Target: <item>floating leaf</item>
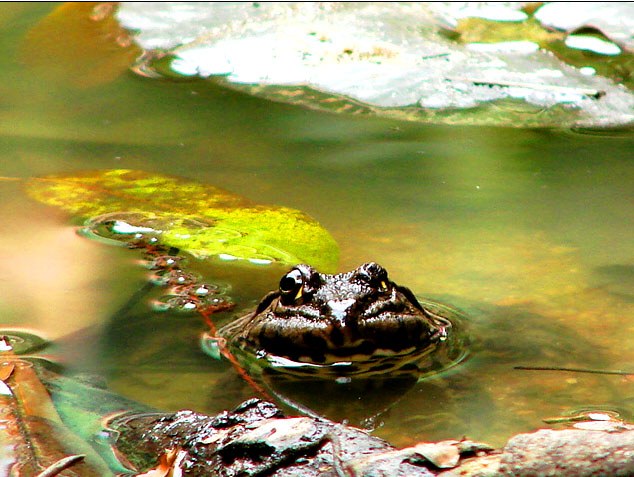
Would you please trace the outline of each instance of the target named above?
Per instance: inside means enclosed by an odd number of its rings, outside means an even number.
[[[373,114],[391,118],[440,123],[504,125],[514,127],[629,124],[634,118],[634,94],[614,81],[630,82],[631,56],[622,55],[618,68],[601,68],[606,59],[593,57],[566,63],[567,54],[553,55],[543,48],[561,44],[565,34],[547,31],[532,17],[503,5],[493,7],[485,2],[425,2],[392,4],[364,3],[328,3],[318,8],[308,3],[223,3],[187,5],[172,3],[155,4],[123,2],[116,16],[124,27],[134,31],[134,40],[149,53],[135,67],[136,73],[157,77],[207,78],[222,85],[271,99],[346,114]],[[618,32],[630,32],[622,26]]]
[[[561,30],[572,31],[588,26],[598,29],[610,39],[623,46],[630,51],[634,51],[634,37],[631,32],[634,27],[634,5],[630,2],[546,2],[536,11],[535,16],[544,26]]]
[[[456,32],[460,34],[459,41],[466,44],[474,42],[491,43],[517,41],[530,41],[535,43],[542,47],[546,46],[550,42],[563,40],[565,36],[564,33],[548,31],[532,18],[522,22],[503,22],[490,20],[481,18],[468,17],[459,19],[455,29]]]
[[[227,260],[244,259],[257,264],[276,262],[291,264],[305,262],[325,271],[333,271],[338,261],[338,246],[328,232],[308,215],[290,208],[260,205],[217,187],[177,177],[121,169],[77,172],[66,175],[53,175],[29,179],[26,183],[27,193],[34,199],[62,209],[87,222],[89,234],[113,239],[131,237],[148,237],[165,246],[173,246],[199,257],[215,255]]]

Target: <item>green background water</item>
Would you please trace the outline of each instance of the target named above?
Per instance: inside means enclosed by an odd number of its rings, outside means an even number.
[[[52,81],[29,66],[20,55],[20,44],[26,32],[55,7],[50,4],[10,4],[0,11],[0,138],[0,176],[25,177],[87,169],[126,168],[178,175],[218,185],[257,202],[287,206],[308,212],[330,231],[340,245],[342,272],[372,259],[388,269],[393,280],[411,288],[418,295],[450,304],[471,317],[471,357],[459,367],[419,383],[376,420],[377,434],[397,444],[464,436],[501,444],[513,433],[543,426],[542,419],[584,408],[610,408],[632,416],[634,384],[627,377],[513,370],[516,365],[559,366],[634,370],[634,249],[631,244],[634,230],[634,134],[630,131],[585,131],[436,126],[323,113],[255,98],[203,82],[174,82],[139,77],[130,72],[109,83],[81,89],[69,81]],[[226,363],[212,361],[199,350],[198,337],[204,327],[198,318],[154,313],[144,301],[123,319],[115,313],[147,279],[134,252],[88,241],[76,235],[67,215],[28,199],[17,181],[0,181],[0,284],[0,320],[4,325],[30,329],[57,342],[50,354],[70,369],[104,377],[110,390],[164,409],[191,408],[212,414],[253,394]],[[247,307],[276,285],[282,270],[228,266],[215,261],[189,264],[207,279],[231,283],[235,300]]]

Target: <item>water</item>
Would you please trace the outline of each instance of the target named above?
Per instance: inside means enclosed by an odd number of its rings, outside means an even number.
[[[0,12],[1,75],[0,132],[2,144],[0,176],[25,177],[87,169],[126,168],[184,176],[220,186],[257,202],[288,206],[309,213],[330,231],[341,247],[340,271],[348,270],[366,261],[377,261],[389,271],[391,279],[414,290],[417,295],[454,306],[471,318],[471,357],[448,372],[428,378],[409,390],[386,389],[392,407],[371,419],[376,434],[400,445],[426,440],[466,436],[500,445],[512,434],[541,427],[543,419],[583,409],[613,409],[630,418],[634,410],[634,381],[627,377],[558,372],[513,370],[514,365],[634,370],[634,263],[633,259],[634,207],[634,133],[623,129],[613,132],[432,126],[370,118],[338,116],[260,100],[206,83],[158,81],[126,73],[111,82],[90,87],[73,86],[72,77],[53,78],[23,62],[20,40],[53,6],[10,4]],[[0,208],[4,220],[0,235],[0,313],[3,325],[33,330],[57,343],[46,352],[72,371],[104,376],[110,390],[162,409],[191,408],[212,414],[254,394],[227,363],[211,360],[199,349],[199,335],[206,327],[196,315],[158,313],[147,303],[160,296],[160,289],[129,303],[147,281],[147,270],[139,265],[140,253],[78,237],[71,217],[29,199],[14,180],[0,182]],[[246,309],[276,285],[285,267],[230,266],[219,261],[189,261],[190,270],[206,279],[231,285],[233,299]]]

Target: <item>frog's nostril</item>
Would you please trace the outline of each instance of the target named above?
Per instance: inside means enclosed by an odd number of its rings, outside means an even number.
[[[339,320],[343,321],[347,313],[347,310],[355,303],[356,299],[346,299],[344,300],[329,300],[327,303],[333,317],[337,318]]]

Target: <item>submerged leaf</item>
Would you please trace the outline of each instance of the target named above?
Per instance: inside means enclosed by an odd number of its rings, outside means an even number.
[[[123,169],[76,172],[71,174],[52,175],[29,179],[26,183],[27,193],[36,200],[63,209],[84,220],[89,219],[88,226],[98,235],[105,235],[99,231],[105,228],[110,237],[139,234],[152,236],[162,245],[175,247],[200,257],[215,255],[228,260],[245,259],[257,264],[280,262],[287,264],[308,263],[325,271],[332,271],[336,266],[338,258],[338,246],[328,232],[309,216],[299,211],[284,207],[260,205],[217,187],[177,177]]]
[[[11,392],[0,393],[0,420],[3,432],[0,432],[0,462],[8,463],[11,468],[10,475],[22,476],[31,475],[58,475],[68,465],[73,465],[74,474],[88,477],[113,475],[100,458],[88,444],[80,440],[64,426],[47,390],[41,381],[36,371],[36,364],[22,359],[14,353],[7,338],[0,337],[0,360],[3,364],[3,376]],[[69,454],[75,455],[71,460],[65,459]],[[83,455],[78,460],[77,451]]]
[[[67,2],[57,8],[28,32],[22,45],[21,52],[28,65],[34,67],[47,76],[65,81],[69,81],[79,87],[92,87],[112,81],[125,72],[140,54],[142,50],[131,41],[127,32],[120,27],[114,16],[116,8],[115,3],[101,2]]]
[[[7,362],[0,364],[0,381],[6,381],[11,375],[14,369],[14,363],[10,362]]]

